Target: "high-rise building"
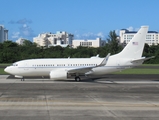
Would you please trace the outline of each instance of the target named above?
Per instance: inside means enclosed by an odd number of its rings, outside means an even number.
[[[73,48],[77,48],[78,46],[89,47],[100,47],[105,45],[106,43],[106,41],[102,40],[100,39],[102,38],[97,38],[94,40],[73,40],[72,48],[73,46]]]
[[[130,43],[130,41],[137,32],[138,31],[130,31],[126,29],[121,29],[120,32],[120,43],[121,43],[127,44],[129,41]],[[149,45],[155,45],[159,44],[159,32],[153,31],[148,31],[147,35],[146,36],[146,43]]]
[[[16,43],[20,45],[24,45],[23,44],[26,39],[22,38],[18,38],[20,39],[16,40]]]
[[[1,25],[0,26],[0,43],[4,43],[3,42],[8,40],[8,30],[3,27],[5,26]]]
[[[33,38],[33,42],[37,43],[39,46],[44,46],[48,47],[51,46],[55,46],[59,45],[63,47],[67,46],[68,45],[72,46],[70,45],[72,45],[72,41],[74,36],[73,34],[68,34],[68,33],[64,31],[60,32],[62,31],[57,31],[56,34],[50,33],[44,33],[40,34],[36,37]]]

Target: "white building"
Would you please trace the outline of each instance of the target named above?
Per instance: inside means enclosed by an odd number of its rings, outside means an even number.
[[[95,40],[73,40],[72,45],[73,48],[77,48],[78,46],[91,47],[100,47],[105,45],[107,43],[104,41],[100,39],[102,38],[98,38]]]
[[[37,43],[39,46],[47,46],[47,47],[51,46],[55,46],[59,45],[63,47],[65,47],[69,45],[71,46],[72,45],[72,41],[74,36],[75,35],[69,34],[68,33],[64,31],[60,32],[62,31],[57,31],[56,34],[48,33],[43,33],[38,35],[38,37],[34,37],[33,40],[33,42]]]
[[[129,31],[126,29],[121,29],[120,32],[120,43],[121,43],[127,44],[129,41],[130,43],[130,41],[137,32],[138,31]],[[148,31],[148,32],[146,36],[146,43],[149,45],[155,45],[159,44],[159,32],[153,31]]]
[[[16,43],[20,45],[23,45],[23,42],[27,39],[22,38],[18,38],[20,39],[16,40]]]
[[[8,40],[8,30],[3,27],[5,26],[1,25],[0,26],[0,43],[4,43],[3,42]]]

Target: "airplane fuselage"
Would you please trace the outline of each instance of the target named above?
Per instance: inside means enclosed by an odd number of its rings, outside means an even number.
[[[36,59],[24,60],[14,63],[13,66],[10,66],[6,69],[10,69],[11,72],[10,73],[14,75],[21,76],[49,76],[51,70],[52,71],[63,69],[66,70],[66,71],[74,68],[87,67],[92,66],[96,66],[102,62],[103,58],[67,58],[65,59]],[[130,59],[115,59],[114,60],[115,56],[110,56],[108,61],[106,65],[105,66],[97,67],[93,68],[90,73],[85,73],[88,75],[103,75],[105,74],[123,70],[124,69],[132,67],[136,65],[137,64],[132,64]],[[140,64],[142,64],[141,62]]]

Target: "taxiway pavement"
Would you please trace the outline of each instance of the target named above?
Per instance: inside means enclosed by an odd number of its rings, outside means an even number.
[[[110,75],[106,78],[96,79],[85,79],[80,82],[75,82],[74,80],[58,81],[54,81],[47,79],[33,79],[29,78],[24,81],[20,81],[20,79],[13,79],[5,75],[0,75],[0,120],[75,120],[73,119],[79,120],[83,119],[92,120],[151,120],[159,120],[159,76],[137,76],[130,76]]]

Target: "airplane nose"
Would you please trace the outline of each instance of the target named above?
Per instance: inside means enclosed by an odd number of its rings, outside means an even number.
[[[7,72],[7,67],[3,70],[6,72]]]
[[[8,73],[9,73],[9,68],[7,67],[3,70]]]

